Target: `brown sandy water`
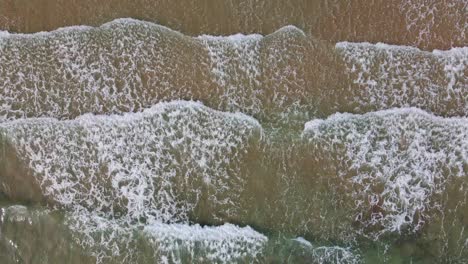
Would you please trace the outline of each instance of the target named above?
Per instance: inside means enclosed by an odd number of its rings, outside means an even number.
[[[343,1],[272,1],[267,4],[259,1],[99,1],[0,1],[0,23],[2,29],[17,32],[54,31],[29,34],[0,32],[0,263],[8,263],[268,263],[462,263],[467,261],[468,188],[468,50],[466,46],[466,4],[462,1],[370,1],[350,4]]]
[[[230,1],[204,0],[190,1],[145,0],[127,1],[107,0],[103,1],[87,0],[54,0],[24,1],[2,0],[0,4],[0,28],[16,32],[29,32],[48,31],[61,27],[76,25],[99,25],[114,19],[124,17],[131,17],[161,24],[189,35],[209,34],[214,35],[229,35],[239,33],[255,33],[270,34],[282,26],[295,25],[311,35],[331,42],[346,41],[360,42],[364,41],[417,46],[424,49],[445,49],[455,46],[466,46],[467,2],[460,0],[421,0],[413,1],[391,0],[355,1],[351,3],[346,1],[318,0],[270,1],[266,2],[250,0]]]

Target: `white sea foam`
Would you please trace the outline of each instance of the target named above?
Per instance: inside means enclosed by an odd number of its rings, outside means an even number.
[[[365,42],[355,42],[341,41],[343,42],[338,42],[335,44],[335,48],[343,50],[348,49],[355,47],[368,48],[378,48],[384,50],[399,50],[411,52],[428,52],[426,51],[420,50],[419,48],[411,46],[403,45],[392,45],[380,42],[375,43]]]
[[[211,62],[210,68],[215,80],[219,86],[226,90],[223,95],[227,101],[227,106],[221,107],[229,109],[239,109],[244,105],[249,105],[255,108],[250,111],[256,112],[260,112],[261,103],[255,93],[250,96],[239,96],[240,91],[249,92],[249,90],[243,87],[258,87],[260,83],[259,78],[261,74],[260,63],[260,42],[263,36],[257,34],[251,35],[246,35],[238,34],[233,36],[221,37],[209,36],[205,35],[197,38],[206,46]]]
[[[322,247],[317,247],[313,249],[313,254],[314,258],[317,263],[331,263],[350,264],[354,264],[361,263],[361,260],[359,256],[354,254],[350,249],[336,246],[330,246],[332,247],[324,246],[320,246]]]
[[[284,94],[288,94],[289,86],[294,86],[297,81],[302,84],[303,80],[299,78],[295,67],[280,68],[276,69],[274,65],[282,65],[290,63],[296,63],[301,55],[288,50],[287,42],[294,42],[292,34],[298,34],[304,37],[306,33],[294,26],[285,26],[266,36],[255,34],[248,35],[240,34],[228,36],[218,36],[202,35],[197,38],[205,47],[210,58],[210,68],[216,82],[223,90],[221,109],[239,110],[253,114],[261,113],[268,107],[264,103],[267,91],[275,95],[272,99],[275,105],[282,107],[286,112],[291,105],[285,105],[288,98],[284,98]],[[274,74],[268,78],[271,83],[265,84],[262,80],[266,74]],[[268,42],[268,39],[274,39],[278,42]],[[284,62],[289,59],[293,61]],[[265,67],[272,67],[266,70]]]
[[[257,121],[242,114],[223,113],[193,102],[177,101],[168,103],[161,103],[140,113],[106,116],[84,115],[74,120],[62,121],[51,118],[25,119],[4,123],[0,126],[2,131],[18,152],[18,156],[27,164],[48,199],[72,212],[73,228],[87,237],[109,228],[114,231],[99,240],[117,255],[118,244],[112,244],[117,233],[127,233],[141,225],[160,223],[189,222],[188,217],[203,195],[203,206],[210,208],[211,216],[216,219],[217,212],[225,216],[237,214],[239,201],[246,179],[240,170],[240,163],[249,149],[257,143],[261,135],[261,127]],[[88,246],[95,243],[94,239],[84,240]]]
[[[426,42],[431,42],[434,35],[434,30],[438,27],[447,23],[447,22],[441,20],[448,20],[454,27],[447,29],[444,26],[444,31],[447,30],[452,31],[455,39],[460,42],[466,41],[466,30],[468,27],[468,22],[466,18],[466,14],[468,11],[468,6],[465,0],[413,0],[411,1],[400,1],[400,12],[405,15],[406,25],[406,29],[410,32],[419,34],[416,45]]]
[[[276,34],[284,32],[289,32],[298,33],[302,35],[302,36],[306,36],[306,33],[301,29],[293,25],[286,25],[277,30],[273,33],[271,34]]]
[[[167,55],[192,44],[188,38],[179,33],[155,24],[128,19],[120,19],[95,28],[87,27],[69,27],[47,33],[29,34],[8,34],[0,48],[0,84],[2,88],[0,99],[0,121],[18,118],[43,116],[63,118],[72,118],[82,113],[118,113],[139,111],[159,101],[186,98],[191,98],[190,91],[198,89],[194,75],[191,79],[186,72],[178,74],[188,64],[183,58],[170,60]],[[183,74],[188,80],[182,84],[178,84]]]
[[[81,206],[93,208],[97,211],[113,210],[117,207],[125,207],[129,218],[135,219],[152,217],[162,221],[174,221],[186,219],[185,214],[195,206],[203,185],[211,192],[209,200],[225,203],[232,203],[222,190],[231,188],[232,197],[236,196],[232,190],[242,191],[242,175],[232,174],[234,163],[240,159],[252,137],[260,137],[260,126],[257,121],[244,115],[218,112],[196,103],[179,101],[168,103],[161,103],[141,113],[107,116],[86,115],[70,121],[58,121],[54,119],[46,118],[19,120],[3,124],[5,132],[40,181],[46,195],[60,204],[66,206]],[[192,191],[183,194],[192,198],[182,201],[176,198],[182,194],[177,188],[183,188],[185,182]],[[191,189],[192,185],[201,187]],[[176,185],[173,180],[179,181]]]
[[[357,43],[342,42],[336,44],[336,48],[342,55],[347,65],[348,72],[354,80],[350,87],[348,101],[357,102],[356,111],[372,109],[378,110],[393,107],[403,107],[414,106],[446,115],[468,115],[468,47],[454,48],[447,51],[435,50],[431,52],[421,51],[416,48],[404,46],[396,46],[383,44]]]
[[[150,260],[154,263],[204,263],[208,262],[225,263],[241,262],[257,260],[263,258],[263,250],[269,241],[267,237],[248,226],[242,227],[231,224],[224,224],[220,226],[208,226],[202,227],[198,225],[153,223],[126,230],[111,220],[102,220],[99,235],[106,232],[121,235],[113,237],[100,246],[107,246],[114,251],[114,257],[119,257],[126,260],[125,263],[131,263],[139,258],[134,256],[140,254],[146,254],[146,261]],[[3,227],[10,231],[11,226],[26,225],[33,230],[42,228],[44,222],[48,223],[52,229],[63,223],[52,220],[49,210],[45,209],[32,209],[17,205],[0,208],[0,234]],[[25,245],[21,242],[24,237],[6,236],[0,237],[0,245],[10,245],[14,250],[23,252]],[[123,250],[112,245],[132,245],[128,238],[141,240],[152,250],[139,248],[134,250],[135,255],[127,254],[132,252],[135,248],[127,247]],[[52,236],[64,236],[65,229],[56,233]],[[61,250],[60,254],[67,254],[67,252]],[[102,255],[98,257],[98,262],[102,260]],[[83,214],[77,217],[87,217]],[[74,221],[78,219],[73,217]]]
[[[6,215],[8,217],[8,221],[19,222],[23,222],[27,220],[29,221],[27,222],[31,222],[31,219],[27,219],[29,218],[29,213],[28,209],[24,206],[20,205],[13,205],[5,208],[2,208],[2,217],[3,219]],[[3,222],[3,220],[0,221]]]
[[[98,27],[71,27],[43,33],[31,34],[6,34],[0,46],[0,87],[0,122],[19,118],[43,116],[70,119],[84,113],[95,113],[108,114],[140,111],[158,102],[182,99],[202,100],[211,106],[221,110],[240,111],[253,115],[265,112],[274,107],[281,109],[299,101],[301,97],[288,100],[289,90],[300,90],[304,83],[294,67],[285,66],[298,60],[302,55],[289,50],[289,42],[293,40],[289,33],[304,34],[294,26],[285,27],[265,37],[258,34],[225,36],[201,36],[192,38],[157,24],[130,19],[118,19]],[[265,74],[272,75],[265,84]],[[272,104],[265,96],[272,96]],[[275,68],[275,63],[283,66]]]
[[[172,224],[168,225],[162,224],[153,224],[145,227],[144,231],[149,237],[155,247],[155,254],[162,260],[168,256],[172,256],[171,262],[184,262],[173,253],[176,251],[188,252],[189,258],[198,262],[213,262],[230,263],[243,260],[247,258],[252,260],[260,257],[263,249],[269,238],[248,227],[241,228],[231,224],[225,224],[221,226],[213,227],[202,227],[198,225],[194,225]]]
[[[118,18],[108,22],[96,27],[81,25],[62,27],[56,29],[51,31],[44,31],[32,33],[11,33],[7,31],[0,31],[0,37],[13,37],[32,38],[40,36],[44,36],[53,37],[54,34],[67,32],[68,31],[87,31],[95,29],[104,28],[110,28],[117,26],[142,25],[150,27],[156,27],[177,33],[185,36],[184,34],[178,31],[162,25],[155,23],[147,21],[140,20],[132,18]],[[246,34],[238,33],[231,35],[219,35],[219,36],[204,34],[197,37],[198,38],[210,40],[228,40],[234,42],[240,42],[251,39],[259,39],[264,37],[264,35],[256,33],[250,34]],[[293,25],[285,25],[271,34],[273,34],[284,31],[289,31],[300,32],[305,36],[305,32],[301,29]]]
[[[94,29],[94,27],[81,25],[79,26],[71,26],[58,28],[52,31],[43,31],[32,33],[11,33],[7,31],[0,31],[0,39],[6,39],[10,38],[15,39],[24,39],[45,38],[43,37],[49,38],[59,34],[83,31],[88,31]]]
[[[394,109],[369,113],[363,115],[347,114],[335,114],[324,120],[314,120],[306,124],[303,135],[315,149],[322,149],[322,154],[342,165],[338,167],[338,175],[352,185],[349,195],[356,200],[356,221],[361,221],[365,227],[381,225],[383,228],[369,234],[374,239],[387,232],[400,232],[404,230],[418,231],[430,217],[430,211],[438,206],[437,201],[433,196],[444,191],[446,181],[452,177],[465,177],[468,163],[468,118],[446,118],[438,117],[415,108]],[[367,212],[371,212],[367,219]]]
[[[11,34],[7,31],[0,31],[0,38],[4,38],[10,35]]]
[[[97,27],[82,25],[71,26],[63,27],[58,28],[51,31],[43,31],[31,33],[11,33],[7,31],[0,31],[0,38],[6,38],[4,37],[15,38],[28,39],[42,37],[52,38],[56,35],[60,34],[84,31],[89,31],[108,28],[111,28],[115,26],[141,25],[145,25],[151,27],[156,27],[177,33],[183,36],[183,34],[175,30],[169,28],[165,26],[150,22],[135,19],[131,18],[119,18],[103,24]]]
[[[304,247],[305,247],[308,253],[312,255],[313,263],[327,263],[354,264],[361,263],[361,259],[360,256],[352,252],[350,248],[341,247],[337,246],[315,246],[307,240],[302,237],[298,237],[291,240],[298,242]]]
[[[413,46],[401,45],[388,44],[380,42],[375,43],[365,42],[353,42],[344,41],[335,43],[335,48],[343,50],[353,48],[353,47],[370,48],[372,49],[375,48],[383,50],[392,51],[421,52],[421,53],[432,54],[442,56],[453,56],[457,55],[466,56],[467,51],[468,47],[454,47],[447,50],[442,50],[436,49],[432,51],[425,51]]]
[[[206,35],[201,35],[197,37],[201,39],[209,41],[227,41],[237,43],[245,41],[258,40],[264,37],[260,34],[245,34],[239,33],[234,35],[222,36]]]

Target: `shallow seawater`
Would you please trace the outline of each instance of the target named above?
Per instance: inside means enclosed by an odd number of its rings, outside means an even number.
[[[17,2],[0,0],[0,263],[464,263],[468,261],[468,127],[468,90],[467,5],[462,1],[372,1],[349,3],[337,1],[179,1],[61,1]]]
[[[294,25],[301,28],[310,35],[332,42],[344,41],[382,43],[417,46],[429,50],[466,46],[467,42],[466,29],[468,21],[466,17],[467,7],[465,0],[376,0],[370,1],[362,0],[350,2],[333,0],[295,0],[291,1],[273,0],[267,2],[252,0],[223,1],[213,0],[181,0],[177,1],[163,0],[136,0],[132,1],[112,0],[99,1],[95,0],[55,0],[25,1],[4,0],[0,2],[0,27],[10,31],[28,33],[53,30],[57,28],[76,25],[86,25],[97,26],[117,18],[132,17],[161,24],[189,35],[231,35],[239,33],[247,34],[256,33],[269,34],[286,25]]]

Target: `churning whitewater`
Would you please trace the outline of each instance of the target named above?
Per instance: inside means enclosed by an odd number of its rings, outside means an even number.
[[[283,8],[283,0],[263,8],[252,2],[232,20],[232,25],[211,22],[214,17],[194,21],[204,26],[197,30],[181,22],[198,16],[189,8],[185,16],[160,21],[176,30],[155,23],[126,18],[97,25],[105,17],[101,12],[89,17],[89,26],[75,26],[31,34],[0,32],[0,263],[402,263],[463,263],[468,261],[468,129],[468,50],[465,33],[466,15],[455,14],[444,21],[437,14],[467,8],[459,0],[436,2],[388,3],[389,16],[399,22],[382,32],[369,33],[362,39],[366,27],[343,27],[334,35],[319,28],[323,24],[339,28],[343,21],[319,15],[315,22],[299,9],[300,5]],[[27,32],[29,22],[19,15],[8,27]],[[330,0],[316,6],[304,4],[304,10],[329,10]],[[10,20],[11,14],[0,14],[0,22]],[[257,16],[247,16],[246,10],[257,10]],[[122,5],[114,5],[116,14],[121,14]],[[376,20],[378,14],[368,13],[365,17]],[[386,7],[374,0],[369,6]],[[60,26],[67,26],[71,20],[60,21]],[[445,36],[441,26],[451,28]],[[403,45],[384,44],[382,40]],[[272,21],[265,18],[270,10]],[[345,7],[336,3],[338,11]],[[357,8],[351,14],[361,14]]]

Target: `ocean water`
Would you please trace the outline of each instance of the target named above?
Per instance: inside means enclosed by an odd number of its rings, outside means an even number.
[[[468,117],[468,92],[467,3],[459,0],[431,1],[270,1],[97,1],[47,0],[32,2],[0,0],[0,263],[464,263],[468,261]]]
[[[76,25],[85,25],[98,26],[117,18],[130,17],[161,24],[193,36],[205,34],[218,35],[250,34],[255,33],[269,34],[284,26],[294,25],[302,29],[310,35],[333,42],[345,41],[362,42],[382,42],[390,44],[411,45],[430,50],[467,46],[466,28],[468,22],[466,17],[467,5],[465,0],[375,0],[369,1],[361,0],[352,2],[333,0],[294,0],[290,1],[274,0],[268,1],[248,0],[224,1],[212,0],[136,0],[132,1],[110,0],[103,1],[91,0],[51,0],[27,1],[1,0],[0,5],[0,24],[2,28],[14,32],[25,32],[29,33],[53,30],[57,28]]]

